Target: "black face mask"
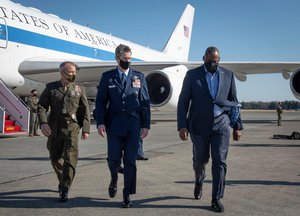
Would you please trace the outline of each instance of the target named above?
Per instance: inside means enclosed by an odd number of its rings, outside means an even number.
[[[70,82],[71,82],[71,83],[75,81],[76,77],[76,75],[70,75],[65,72],[64,71],[65,77],[65,79]]]
[[[218,63],[216,63],[212,60],[209,61],[204,63],[205,65],[205,67],[207,70],[208,71],[211,73],[215,73],[217,71],[218,67]]]
[[[124,61],[119,58],[120,63],[119,63],[121,68],[124,68],[122,69],[127,70],[128,69],[131,62],[129,61]]]
[[[34,97],[38,96],[36,95],[38,94],[33,94]]]

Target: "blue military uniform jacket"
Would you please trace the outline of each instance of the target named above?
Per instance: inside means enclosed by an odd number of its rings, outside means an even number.
[[[208,87],[204,65],[188,71],[183,82],[181,93],[179,97],[177,109],[177,116],[178,130],[182,128],[187,128],[191,133],[199,135],[211,133],[214,121],[214,113],[213,115],[214,104],[216,104],[224,109],[228,114],[232,107],[237,107],[238,103],[234,76],[233,72],[220,66],[218,67],[219,75],[219,82],[218,91],[216,97],[212,98]],[[239,112],[236,120],[235,118],[235,124],[231,126],[237,130],[243,129],[241,118]]]
[[[147,86],[144,75],[140,72],[130,69],[127,76],[127,81],[124,87],[120,79],[118,68],[103,73],[98,87],[98,91],[96,101],[96,116],[97,126],[103,124],[114,134],[121,135],[128,129],[129,125],[135,122],[141,128],[150,128],[150,101]],[[130,118],[130,122],[128,122],[128,115]]]

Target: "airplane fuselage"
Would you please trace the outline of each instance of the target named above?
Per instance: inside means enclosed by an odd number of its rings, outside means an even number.
[[[105,61],[115,61],[114,51],[117,45],[123,43],[129,45],[133,51],[133,61],[163,61],[172,59],[164,53],[153,50],[101,32],[63,20],[54,15],[43,13],[37,9],[25,7],[7,0],[0,2],[0,8],[1,40],[0,49],[0,77],[17,94],[22,95],[27,95],[32,88],[44,89],[44,83],[34,81],[23,77],[19,72],[19,67],[22,62],[32,59],[57,59],[74,60]]]

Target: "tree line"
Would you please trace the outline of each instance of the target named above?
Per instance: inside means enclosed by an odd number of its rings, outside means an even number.
[[[257,101],[259,102],[241,102],[242,106],[242,109],[254,109],[271,110],[275,110],[278,104],[278,102],[281,102],[283,107],[283,109],[288,110],[299,110],[300,108],[300,102],[296,101],[279,101],[263,102]]]

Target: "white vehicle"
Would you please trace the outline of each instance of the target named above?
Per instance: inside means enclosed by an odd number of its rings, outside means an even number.
[[[131,47],[133,51],[132,62],[131,66],[135,69],[145,73],[152,107],[162,110],[176,110],[178,98],[186,71],[190,68],[198,66],[203,62],[189,62],[188,57],[193,24],[194,8],[188,4],[170,37],[162,51],[158,51],[82,26],[62,19],[52,14],[46,14],[37,9],[23,6],[7,0],[1,0],[0,5],[0,105],[0,134],[11,133],[18,133],[17,129],[13,129],[11,123],[7,124],[8,117],[20,126],[20,130],[26,133],[28,129],[28,110],[14,94],[20,96],[28,95],[34,87],[41,94],[46,83],[59,79],[58,67],[60,63],[67,60],[75,62],[80,68],[76,81],[85,85],[88,97],[91,101],[95,98],[99,81],[102,73],[116,66],[114,53],[116,46],[122,43]],[[247,74],[274,73],[282,73],[287,80],[292,72],[289,85],[294,95],[300,100],[300,62],[291,63],[283,62],[221,62],[220,64],[234,71],[238,80],[245,81]]]

